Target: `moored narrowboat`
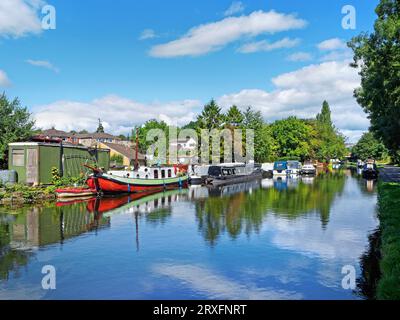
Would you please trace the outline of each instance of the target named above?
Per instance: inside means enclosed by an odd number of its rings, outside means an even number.
[[[153,191],[160,191],[187,187],[188,181],[188,177],[187,172],[183,171],[177,166],[167,166],[163,167],[141,167],[136,170],[128,171],[109,171],[105,173],[95,168],[93,175],[89,177],[87,183],[90,187],[107,194],[118,193],[133,193]]]

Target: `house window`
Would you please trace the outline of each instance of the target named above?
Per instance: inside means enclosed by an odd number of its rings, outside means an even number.
[[[20,166],[18,167],[24,166],[25,162],[25,154],[24,149],[13,149],[12,152],[12,165],[15,166]]]
[[[161,176],[163,180],[165,177],[165,170],[161,170]]]
[[[172,173],[171,169],[168,169],[168,178],[171,178],[172,177]]]

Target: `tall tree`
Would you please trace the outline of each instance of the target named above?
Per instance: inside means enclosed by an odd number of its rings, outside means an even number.
[[[31,118],[31,115],[26,108],[21,106],[19,101],[16,97],[12,102],[6,96],[4,92],[0,97],[0,167],[3,168],[7,167],[7,151],[9,143],[21,141],[28,139],[32,134],[34,122]]]
[[[368,115],[371,121],[371,129],[377,137],[381,139],[390,152],[390,154],[394,161],[400,163],[400,59],[400,2],[397,0],[381,0],[375,11],[378,16],[374,26],[374,32],[369,35],[364,33],[352,39],[349,45],[354,50],[354,62],[352,66],[360,69],[361,83],[361,87],[355,90],[355,96],[358,102],[363,108]]]
[[[219,129],[223,123],[224,121],[224,117],[222,113],[221,114],[221,109],[217,104],[213,98],[208,104],[204,106],[202,113],[198,116],[197,121],[200,129],[206,129],[210,130],[215,129]]]
[[[320,141],[319,148],[317,152],[317,156],[319,160],[328,161],[334,158],[341,158],[345,155],[347,151],[345,145],[345,139],[336,129],[332,122],[331,117],[331,110],[329,105],[327,101],[324,101],[322,107],[321,113],[318,114],[316,118],[316,128],[318,133],[318,137]]]
[[[102,124],[101,119],[98,119],[99,122],[98,127],[96,131],[96,133],[102,133],[106,132],[104,130],[104,128]]]
[[[388,155],[388,151],[382,142],[375,138],[372,132],[367,132],[363,134],[363,135],[356,145],[352,149],[353,155],[360,159],[365,160],[369,158],[372,158],[376,160],[380,160],[385,159]]]
[[[234,127],[238,127],[242,125],[244,120],[244,117],[242,113],[236,105],[233,105],[228,111],[225,117],[226,123],[231,126]]]

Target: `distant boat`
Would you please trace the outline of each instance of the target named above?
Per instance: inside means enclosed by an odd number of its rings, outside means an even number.
[[[288,173],[288,165],[287,161],[278,161],[274,163],[273,174],[273,176],[286,176]]]
[[[304,164],[302,167],[301,172],[302,174],[307,175],[312,175],[316,174],[316,167],[315,169],[314,165],[310,164]]]
[[[287,161],[287,172],[290,176],[290,174],[297,175],[301,173],[301,171],[302,167],[300,162],[298,161]]]
[[[187,187],[188,183],[188,177],[187,172],[180,170],[178,166],[166,166],[162,167],[141,167],[136,170],[128,171],[109,171],[105,173],[100,170],[92,168],[93,173],[87,181],[89,187],[108,194],[123,193],[133,193],[153,191],[160,191]]]
[[[365,163],[363,168],[362,171],[362,176],[367,179],[375,179],[377,178],[379,173],[376,164],[373,162],[368,162],[366,163]]]

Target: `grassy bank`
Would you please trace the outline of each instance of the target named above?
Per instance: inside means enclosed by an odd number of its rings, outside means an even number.
[[[56,199],[55,191],[55,187],[31,187],[23,185],[15,184],[17,185],[9,185],[0,187],[0,205],[17,205],[37,203],[49,201],[52,201]]]
[[[380,265],[382,276],[378,284],[377,293],[377,298],[387,300],[400,300],[400,184],[394,183],[379,183],[378,192],[379,197],[378,201],[379,207],[379,215],[381,226],[382,247],[381,248],[382,259]]]

